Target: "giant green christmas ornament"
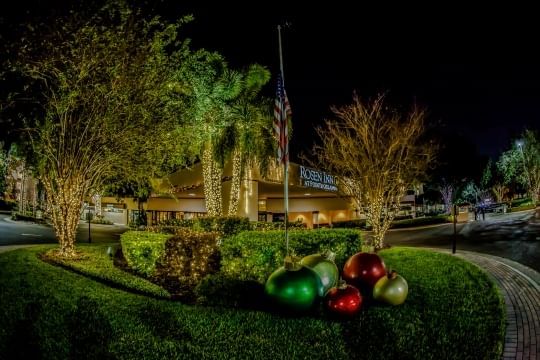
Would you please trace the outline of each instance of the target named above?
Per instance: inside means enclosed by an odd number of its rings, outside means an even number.
[[[339,278],[339,271],[333,260],[334,260],[335,254],[330,252],[329,253],[317,254],[308,255],[302,259],[300,263],[316,272],[319,277],[321,281],[322,287],[320,287],[318,295],[322,297],[325,295],[330,288],[337,286]]]
[[[298,263],[286,260],[285,265],[272,273],[268,279],[265,286],[265,292],[272,302],[281,309],[286,311],[301,312],[309,310],[315,303],[318,298],[319,289],[322,287],[319,277],[314,271]]]

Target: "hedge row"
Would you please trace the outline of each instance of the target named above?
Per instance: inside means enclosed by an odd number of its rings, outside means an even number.
[[[211,232],[217,232],[225,236],[233,235],[243,231],[252,229],[249,219],[245,217],[203,217],[205,218],[187,219],[189,220],[173,219],[165,220],[161,222],[156,226],[148,227],[147,230],[154,232],[162,232],[170,234],[177,234],[179,228],[188,228],[196,231]]]
[[[246,231],[225,239],[221,247],[221,272],[238,280],[250,280],[262,283],[277,268],[283,264],[283,260],[286,255],[286,247],[283,231]],[[294,230],[289,232],[289,251],[299,257],[328,250],[335,253],[335,260],[338,267],[342,267],[347,258],[361,249],[361,234],[357,230],[347,229],[320,229],[318,230]]]
[[[421,217],[412,219],[395,221],[391,224],[390,228],[394,229],[399,228],[403,228],[421,226],[451,222],[448,215],[437,215],[439,216],[427,217]]]
[[[532,204],[532,203],[527,205],[522,205],[515,207],[510,208],[509,207],[508,212],[517,212],[522,211],[535,209],[536,207],[536,205]]]
[[[450,218],[446,215],[436,215],[438,216],[420,217],[411,219],[399,220],[394,220],[389,228],[395,229],[396,228],[405,228],[412,227],[421,226],[451,222]],[[366,223],[366,219],[357,219],[353,220],[336,222],[332,224],[333,228],[355,228],[364,230],[368,230],[371,228]]]

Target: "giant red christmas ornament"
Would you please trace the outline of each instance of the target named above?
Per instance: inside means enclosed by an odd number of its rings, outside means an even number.
[[[355,314],[360,310],[362,303],[362,297],[360,291],[353,286],[349,285],[348,286],[343,280],[338,287],[331,288],[328,292],[325,299],[327,308],[332,312],[339,315],[351,316]]]
[[[371,291],[376,282],[382,277],[386,275],[386,269],[383,261],[377,254],[360,252],[350,257],[344,265],[343,273],[343,277],[346,282],[360,288],[367,288]]]

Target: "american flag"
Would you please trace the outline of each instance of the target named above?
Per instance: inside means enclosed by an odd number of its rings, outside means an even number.
[[[292,112],[283,84],[282,77],[278,75],[278,82],[275,102],[273,123],[274,135],[278,143],[278,161],[281,163],[288,164],[289,160],[288,141],[288,128]]]

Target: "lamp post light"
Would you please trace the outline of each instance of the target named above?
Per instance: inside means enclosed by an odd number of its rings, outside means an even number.
[[[93,217],[93,214],[90,209],[90,205],[89,204],[87,208],[87,212],[86,216],[88,221],[88,243],[91,243],[91,221]]]
[[[515,142],[520,151],[522,157],[523,167],[523,172],[525,173],[527,182],[528,192],[532,191],[531,190],[531,185],[529,173],[525,163],[525,158],[523,150],[524,141],[523,140],[519,140]]]

